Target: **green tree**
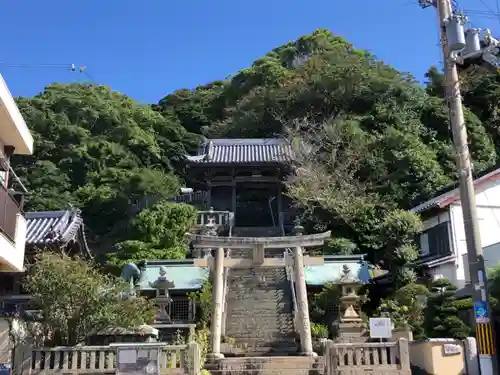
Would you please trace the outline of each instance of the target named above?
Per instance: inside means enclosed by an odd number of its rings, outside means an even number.
[[[376,311],[376,316],[387,317],[391,318],[394,325],[395,329],[411,329],[415,338],[420,338],[425,336],[423,329],[425,304],[424,299],[429,296],[429,290],[423,285],[413,283],[404,286],[398,289],[394,294],[392,298],[386,299],[381,301]]]
[[[431,286],[431,294],[428,299],[425,314],[424,326],[426,335],[432,338],[449,338],[463,339],[467,337],[470,332],[470,327],[465,324],[457,315],[456,298],[455,294],[456,286],[446,279],[440,279],[433,282]]]
[[[415,282],[416,278],[414,271],[405,267],[410,262],[418,258],[419,250],[415,245],[414,240],[416,236],[422,229],[422,224],[420,219],[417,215],[405,210],[396,209],[387,213],[382,222],[379,230],[380,236],[380,241],[383,245],[379,254],[382,255],[382,260],[387,266],[386,268],[392,272],[395,282],[397,288]]]
[[[329,326],[338,318],[338,309],[336,309],[340,303],[341,291],[339,285],[329,283],[323,286],[321,292],[310,295],[309,308],[312,321],[316,323],[323,323]]]
[[[27,201],[27,210],[48,210],[65,209],[71,204],[76,205],[83,211],[93,249],[97,252],[108,250],[114,243],[125,239],[127,226],[137,212],[136,205],[151,195],[161,198],[177,194],[178,183],[174,173],[183,169],[185,154],[193,149],[199,140],[199,136],[187,132],[175,115],[163,115],[149,106],[139,104],[130,98],[102,85],[74,84],[54,84],[47,87],[39,94],[31,98],[18,98],[17,103],[35,139],[35,152],[33,156],[15,157],[12,165],[30,191]]]
[[[187,251],[187,245],[185,239],[185,235],[194,225],[197,215],[197,211],[193,206],[168,202],[169,201],[160,200],[150,208],[145,209],[138,214],[132,222],[130,230],[130,235],[127,240],[116,244],[117,251],[108,255],[109,264],[116,267],[120,267],[129,262],[137,262],[150,259],[180,259],[185,258]]]
[[[95,266],[81,259],[73,259],[61,254],[45,252],[39,255],[30,270],[24,286],[33,297],[34,308],[40,310],[41,316],[40,322],[51,334],[53,345],[75,345],[84,341],[88,336],[109,328],[120,327],[127,329],[134,329],[143,324],[149,324],[154,321],[155,309],[153,303],[141,297],[129,298],[126,294],[130,287],[122,281],[100,273]]]

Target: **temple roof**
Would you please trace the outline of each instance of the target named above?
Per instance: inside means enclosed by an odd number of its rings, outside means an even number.
[[[81,211],[77,209],[70,209],[72,210],[58,211],[28,212],[25,214],[27,223],[26,244],[26,248],[52,248],[57,247],[64,248],[73,243],[77,243],[82,256],[93,258],[86,240],[84,229],[84,223],[81,215]]]
[[[200,148],[196,156],[188,156],[187,160],[193,164],[252,164],[275,163],[281,164],[290,162],[292,159],[292,150],[289,142],[283,139],[271,138],[263,138],[261,139],[215,139],[207,140]]]

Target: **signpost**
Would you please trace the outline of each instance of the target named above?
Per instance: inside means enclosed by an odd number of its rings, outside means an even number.
[[[390,318],[380,317],[378,318],[370,318],[369,322],[370,328],[370,338],[388,339],[392,338],[392,322]]]

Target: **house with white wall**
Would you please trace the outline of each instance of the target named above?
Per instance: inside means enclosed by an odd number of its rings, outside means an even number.
[[[13,155],[32,155],[34,140],[2,76],[0,74],[0,272],[22,272],[24,268],[24,260],[27,224],[23,209],[23,185],[19,181],[10,164],[10,160]]]
[[[470,282],[464,226],[459,188],[455,186],[445,190],[440,195],[415,207],[410,211],[420,214],[423,222],[423,230],[418,238],[421,254],[415,265],[426,274],[434,279],[445,277],[461,288]],[[474,181],[479,227],[485,262],[487,269],[500,263],[500,168],[480,174]]]

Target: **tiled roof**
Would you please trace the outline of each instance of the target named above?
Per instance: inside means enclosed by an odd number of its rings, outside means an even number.
[[[417,213],[421,213],[434,208],[444,208],[459,200],[460,198],[460,192],[458,184],[456,183],[442,189],[438,195],[431,199],[426,201],[411,209],[411,212]],[[500,169],[498,166],[493,169],[485,171],[474,177],[474,187],[476,190],[476,194],[487,183],[500,178]]]
[[[444,254],[430,254],[419,257],[418,259],[408,264],[409,266],[418,267],[431,268],[436,267],[442,264],[448,263],[454,261],[456,257],[451,252]]]
[[[80,210],[72,209],[73,210],[59,211],[27,212],[25,216],[27,222],[26,247],[49,247],[56,246],[65,247],[72,241],[81,241],[80,245],[83,251],[88,255],[90,254],[87,244],[84,231],[84,225]]]
[[[263,163],[286,163],[292,161],[292,152],[290,144],[284,139],[271,138],[267,139],[214,139],[206,141],[202,146],[196,156],[188,156],[188,160],[192,163],[229,164],[239,164],[246,163],[250,164],[254,163],[258,164]]]

